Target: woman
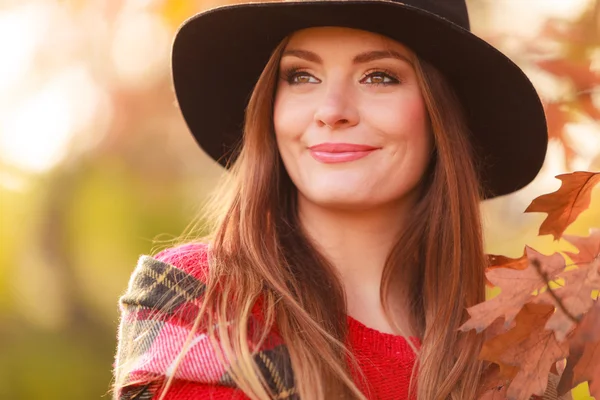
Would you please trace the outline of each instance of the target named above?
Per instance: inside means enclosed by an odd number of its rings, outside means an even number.
[[[457,331],[467,317],[466,309],[484,300],[484,270],[486,262],[482,243],[479,201],[519,190],[537,176],[548,145],[545,120],[538,96],[521,70],[496,50],[470,33],[465,1],[424,0],[378,1],[327,1],[242,4],[214,9],[188,20],[177,34],[173,49],[173,76],[178,101],[187,124],[202,149],[231,170],[201,220],[212,222],[210,236],[167,249],[153,257],[142,256],[121,301],[122,313],[115,377],[115,399],[272,398],[330,399],[472,399],[479,396],[484,365],[478,359],[482,335]]]

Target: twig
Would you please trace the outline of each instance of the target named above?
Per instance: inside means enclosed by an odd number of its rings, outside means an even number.
[[[547,273],[542,270],[540,262],[538,259],[533,259],[531,262],[534,267],[538,273],[542,278],[546,284],[548,293],[555,301],[557,306],[573,323],[578,324],[580,320],[571,314],[566,308],[561,300],[551,288],[550,285],[550,280],[548,277]]]

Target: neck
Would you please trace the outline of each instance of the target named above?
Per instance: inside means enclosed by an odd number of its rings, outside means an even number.
[[[380,207],[358,211],[324,207],[313,203],[299,195],[298,202],[298,208],[300,223],[308,235],[317,245],[319,249],[337,270],[348,295],[375,299],[379,300],[379,295],[382,273],[386,260],[397,240],[402,229],[405,216],[409,213],[414,202],[409,199]]]

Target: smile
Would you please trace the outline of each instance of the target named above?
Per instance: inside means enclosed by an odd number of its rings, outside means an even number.
[[[338,163],[354,161],[365,157],[380,148],[366,145],[345,143],[323,143],[321,144],[309,147],[310,152],[312,157],[316,160],[323,163]]]

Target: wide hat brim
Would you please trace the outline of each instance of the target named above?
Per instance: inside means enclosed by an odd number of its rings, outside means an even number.
[[[309,27],[326,26],[348,27],[379,33],[406,45],[420,57],[435,66],[451,83],[463,105],[476,152],[483,165],[479,172],[486,199],[515,192],[530,183],[537,175],[544,161],[548,139],[546,122],[542,104],[533,86],[521,69],[499,51],[467,30],[446,19],[403,3],[377,0],[355,1],[322,1],[251,3],[219,7],[196,15],[185,22],[176,34],[172,50],[172,70],[175,92],[183,117],[200,147],[215,160],[226,166],[241,138],[245,109],[254,85],[276,46],[292,32]]]

